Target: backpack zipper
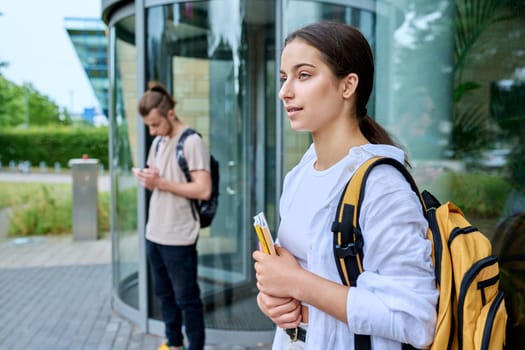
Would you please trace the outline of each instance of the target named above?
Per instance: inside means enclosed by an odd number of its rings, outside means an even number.
[[[449,247],[450,247],[453,241],[458,235],[462,234],[466,234],[474,232],[477,232],[478,230],[476,227],[472,226],[469,226],[461,228],[457,227],[453,229],[449,237],[448,243]]]
[[[463,311],[464,303],[467,292],[472,283],[474,279],[479,273],[483,269],[496,263],[497,263],[497,258],[494,256],[488,256],[476,262],[464,275],[460,288],[458,302],[458,349],[461,350],[463,347],[463,336],[462,332],[463,326],[463,320],[464,316]]]
[[[504,299],[504,295],[503,291],[499,291],[499,292],[489,310],[483,332],[482,340],[481,345],[481,350],[489,350],[490,343],[492,330],[494,322],[493,321],[495,318],[498,310]]]

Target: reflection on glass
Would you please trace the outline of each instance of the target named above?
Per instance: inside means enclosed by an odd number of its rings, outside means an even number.
[[[112,131],[112,187],[113,193],[112,208],[115,251],[114,282],[120,299],[127,304],[138,309],[138,258],[137,219],[137,186],[130,171],[133,166],[137,164],[137,134],[136,111],[136,61],[137,53],[134,41],[134,17],[128,17],[117,23],[114,29],[116,40],[114,50],[115,87],[114,91]]]
[[[377,112],[375,116],[398,140],[406,148],[409,158],[415,164],[425,166],[443,157],[451,129],[450,118],[452,104],[450,91],[452,76],[452,61],[453,49],[451,40],[453,1],[439,1],[423,0],[409,2],[400,7],[393,4],[382,4],[378,11],[383,14],[377,19],[376,66],[376,100]]]
[[[454,174],[456,182],[452,191],[453,197],[473,220],[476,225],[481,227],[483,232],[497,240],[498,225],[512,217],[525,211],[525,169],[523,160],[525,155],[523,143],[525,135],[525,110],[523,102],[525,95],[525,87],[522,55],[525,45],[522,39],[525,35],[525,30],[515,4],[502,2],[491,2],[484,0],[479,5],[490,6],[490,11],[484,11],[480,8],[468,9],[461,3],[455,14],[454,107],[452,136],[450,140],[451,158],[462,163],[465,170]]]
[[[512,348],[519,347],[523,340],[522,304],[518,305],[514,301],[522,297],[517,284],[523,286],[523,272],[512,259],[523,244],[518,238],[523,231],[523,214],[525,210],[525,150],[523,143],[525,136],[525,77],[522,58],[525,47],[525,28],[513,3],[484,0],[477,1],[475,6],[468,6],[472,1],[424,1],[414,0],[406,3],[403,9],[385,5],[380,12],[385,15],[378,17],[376,103],[379,117],[407,148],[420,188],[427,188],[436,193],[443,202],[449,200],[458,205],[473,224],[494,241],[494,252],[501,257],[502,285],[505,290],[511,325],[507,347]]]

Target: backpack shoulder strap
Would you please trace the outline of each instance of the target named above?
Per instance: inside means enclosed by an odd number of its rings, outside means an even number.
[[[186,158],[185,159],[184,152],[184,143],[187,137],[193,134],[197,134],[201,136],[197,131],[191,128],[186,128],[183,132],[179,138],[176,147],[176,155],[178,163],[185,177],[187,182],[191,182],[191,177]],[[193,218],[197,220],[196,208],[198,205],[198,201],[190,199],[191,206]]]
[[[356,171],[348,182],[339,201],[336,213],[336,217],[331,229],[334,234],[334,253],[336,258],[336,262],[342,282],[348,286],[355,286],[358,275],[363,271],[362,262],[364,241],[359,223],[360,207],[365,195],[366,181],[373,168],[379,165],[386,164],[390,165],[397,169],[405,178],[409,183],[412,189],[418,196],[423,208],[423,212],[427,212],[418,188],[412,176],[403,164],[392,158],[386,157],[373,157],[361,165]]]
[[[336,261],[336,265],[343,284],[350,286],[356,286],[357,277],[363,270],[362,262],[364,241],[359,222],[360,209],[365,193],[366,181],[372,169],[377,166],[383,164],[391,165],[401,172],[410,185],[412,189],[418,196],[423,207],[423,212],[426,212],[424,203],[415,181],[409,172],[403,164],[392,158],[384,157],[373,157],[361,165],[356,171],[348,182],[339,201],[336,213],[336,218],[332,225],[332,231],[334,235],[333,244],[334,254]],[[354,337],[354,348],[357,350],[365,350],[371,349],[371,339],[369,335],[356,334]],[[403,344],[403,350],[408,349],[414,349],[409,344]]]
[[[160,144],[162,141],[162,137],[158,137],[158,139],[155,145],[155,153],[153,154],[157,155],[160,145]]]
[[[200,134],[192,128],[186,128],[183,132],[179,138],[176,148],[176,155],[178,163],[180,167],[183,172],[186,179],[189,183],[191,181],[191,177],[186,159],[184,155],[184,143],[187,137],[193,134]]]
[[[357,219],[358,214],[357,207],[359,200],[361,190],[364,185],[365,181],[364,177],[367,170],[373,162],[378,159],[372,158],[358,168],[346,185],[337,207],[335,220],[332,225],[332,231],[334,235],[333,246],[336,263],[337,268],[343,284],[350,286],[356,286],[357,276],[363,271],[362,264],[363,247],[364,243]]]

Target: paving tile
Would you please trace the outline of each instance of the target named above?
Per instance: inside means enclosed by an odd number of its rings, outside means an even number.
[[[156,350],[164,338],[155,335],[142,333],[139,328],[130,321],[113,312],[111,305],[111,286],[110,241],[107,239],[94,242],[72,242],[71,237],[59,236],[17,241],[13,240],[0,242],[0,350],[34,349],[45,350],[79,349],[90,350]],[[269,345],[245,347],[220,344],[207,344],[205,350],[269,350]]]

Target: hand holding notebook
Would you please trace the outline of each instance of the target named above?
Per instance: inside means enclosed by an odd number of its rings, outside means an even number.
[[[274,246],[274,242],[267,222],[265,217],[264,212],[260,212],[253,218],[254,222],[253,224],[258,237],[259,241],[260,250],[267,254],[271,255],[275,255],[277,254]]]

